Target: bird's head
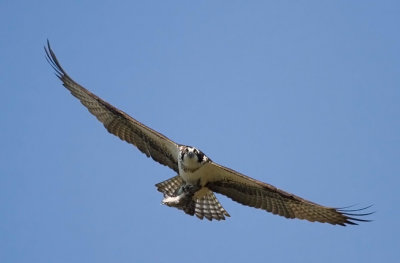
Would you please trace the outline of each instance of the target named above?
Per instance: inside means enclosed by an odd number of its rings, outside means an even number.
[[[202,152],[196,148],[195,147],[187,146],[181,146],[180,149],[180,160],[184,167],[188,169],[196,169],[201,166],[204,162],[208,161],[208,157]]]

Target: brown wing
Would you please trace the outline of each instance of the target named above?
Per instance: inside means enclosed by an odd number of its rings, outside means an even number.
[[[61,66],[50,46],[49,41],[46,50],[47,59],[56,72],[56,74],[66,88],[70,91],[72,95],[79,99],[82,104],[100,121],[109,132],[117,136],[121,139],[136,146],[141,151],[158,162],[169,167],[178,173],[178,161],[179,146],[165,136],[153,130],[134,119],[124,112],[116,108],[89,91],[71,79]]]
[[[289,218],[293,218],[304,219],[313,222],[329,223],[335,225],[357,224],[355,222],[364,222],[369,221],[357,217],[371,214],[372,213],[361,214],[356,212],[367,208],[352,210],[339,209],[322,206],[281,190],[271,185],[261,182],[230,169],[211,162],[207,167],[210,177],[215,179],[210,180],[206,186],[213,191],[225,195],[235,201],[248,206],[262,209],[275,214]]]

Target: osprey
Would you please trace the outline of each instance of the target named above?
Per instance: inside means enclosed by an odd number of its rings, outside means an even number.
[[[214,192],[225,195],[235,201],[244,205],[265,210],[272,213],[289,218],[295,218],[337,225],[355,224],[368,221],[358,217],[372,214],[358,212],[369,207],[352,210],[337,208],[325,207],[279,189],[269,184],[251,178],[214,162],[201,151],[195,147],[177,144],[162,134],[146,126],[100,98],[77,83],[63,70],[47,40],[46,58],[55,71],[58,78],[63,82],[63,86],[69,90],[105,127],[110,133],[135,146],[148,157],[172,169],[177,175],[156,185],[158,191],[162,192],[164,196],[162,203],[168,206],[177,208],[190,215],[195,215],[201,219],[206,218],[210,220],[222,220],[230,216],[215,197]]]

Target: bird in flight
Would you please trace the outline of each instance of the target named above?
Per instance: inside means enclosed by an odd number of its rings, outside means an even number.
[[[304,219],[313,222],[318,222],[344,226],[350,224],[354,225],[358,222],[368,222],[369,220],[359,218],[370,214],[359,212],[370,207],[358,209],[333,208],[320,205],[279,189],[269,184],[251,178],[236,171],[213,162],[210,158],[197,148],[176,143],[160,133],[150,128],[103,100],[80,85],[71,78],[61,66],[47,40],[46,58],[55,71],[57,76],[62,82],[64,87],[68,89],[104,126],[110,133],[135,146],[148,157],[172,169],[177,175],[165,181],[156,184],[157,190],[164,194],[163,204],[183,210],[186,214],[195,215],[201,219],[205,218],[209,220],[223,220],[230,216],[217,199],[213,192],[224,195],[241,204],[260,209],[288,218]]]

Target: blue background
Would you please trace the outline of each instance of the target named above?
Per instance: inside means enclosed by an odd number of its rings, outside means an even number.
[[[395,262],[399,257],[399,231],[400,83],[399,1],[80,1],[18,1],[2,0],[0,4],[0,128],[0,262],[323,262]],[[107,133],[100,123],[73,97],[64,89],[45,59],[43,47],[48,37],[62,65],[75,80],[140,121],[180,143],[196,146],[216,162],[323,205],[338,207],[355,204],[359,207],[373,204],[372,223],[343,227],[287,219],[240,205],[222,196],[217,196],[232,217],[222,222],[201,221],[177,210],[160,205],[162,196],[153,185],[175,175],[173,171],[154,162],[130,145]]]

